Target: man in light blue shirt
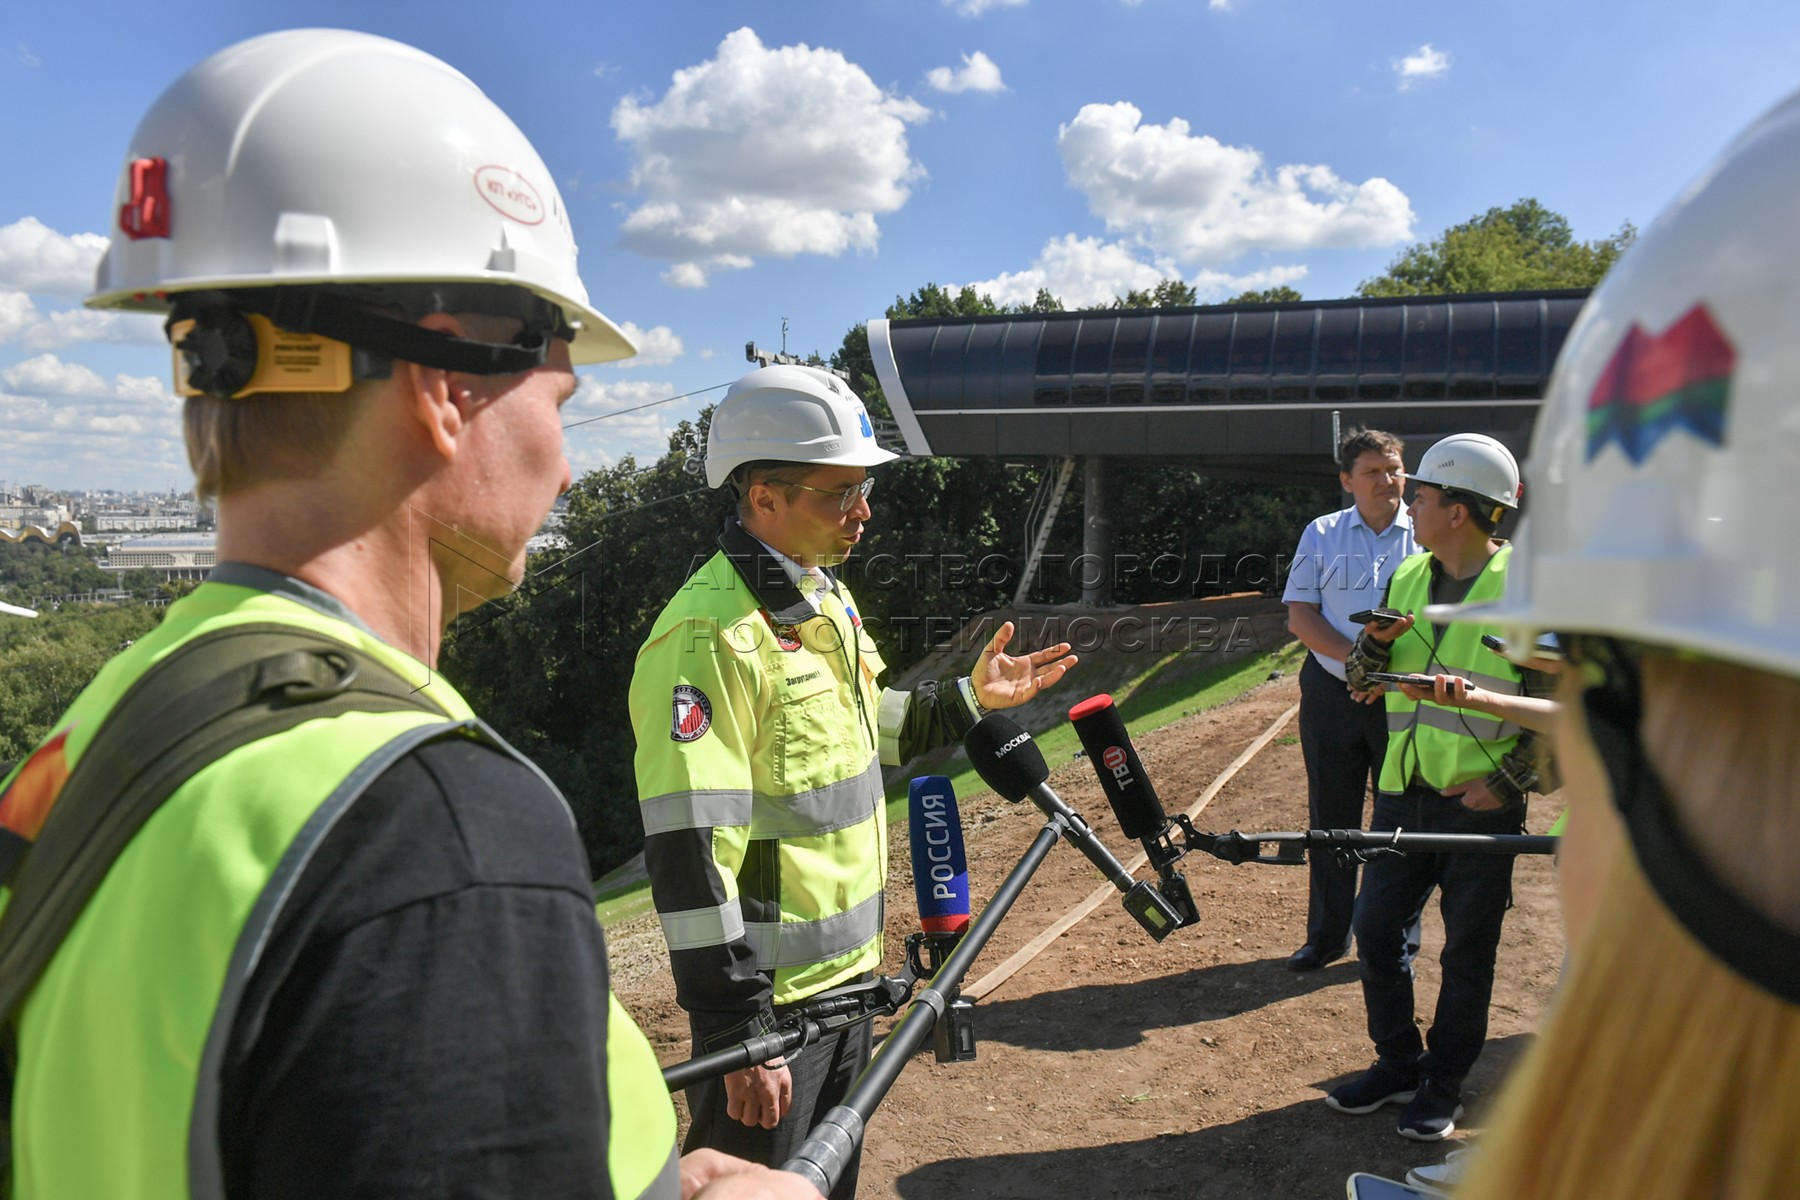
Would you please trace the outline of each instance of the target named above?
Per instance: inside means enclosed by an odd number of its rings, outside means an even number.
[[[1353,506],[1316,518],[1301,535],[1284,594],[1290,630],[1310,651],[1301,671],[1300,740],[1308,772],[1310,828],[1361,828],[1364,798],[1372,778],[1378,778],[1388,735],[1382,703],[1360,703],[1346,688],[1344,661],[1362,627],[1350,615],[1379,604],[1392,573],[1404,559],[1418,550],[1402,499],[1405,477],[1402,440],[1382,431],[1362,430],[1351,432],[1337,449],[1341,485],[1355,499]],[[1287,962],[1294,971],[1314,970],[1344,956],[1349,950],[1357,876],[1356,865],[1341,866],[1328,854],[1311,857],[1307,941]]]

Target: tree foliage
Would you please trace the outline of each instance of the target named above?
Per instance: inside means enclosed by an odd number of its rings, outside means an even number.
[[[1301,293],[1285,284],[1271,288],[1260,290],[1248,290],[1225,302],[1230,305],[1297,302],[1303,300]]]
[[[1436,239],[1411,246],[1392,263],[1385,274],[1361,283],[1358,294],[1369,297],[1593,287],[1635,238],[1637,232],[1628,221],[1613,236],[1586,242],[1577,241],[1567,219],[1532,198],[1524,198],[1505,209],[1497,207],[1449,229]]]
[[[163,610],[142,604],[73,604],[31,620],[0,617],[0,762],[19,760],[47,735],[61,714],[114,654],[157,625]]]
[[[1115,299],[1112,308],[1145,308],[1190,307],[1197,303],[1198,298],[1196,289],[1177,278],[1162,280],[1150,290],[1130,290],[1125,297]]]

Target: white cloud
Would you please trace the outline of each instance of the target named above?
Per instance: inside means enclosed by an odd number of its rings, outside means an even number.
[[[26,291],[0,289],[0,345],[15,343],[29,351],[45,351],[85,342],[128,342],[147,345],[162,345],[161,318],[151,315],[69,308],[42,313]]]
[[[0,380],[10,391],[37,396],[63,396],[107,397],[111,393],[104,380],[95,372],[80,364],[65,362],[50,354],[43,354],[0,371]]]
[[[613,131],[635,154],[629,185],[644,198],[623,222],[623,245],[640,253],[676,264],[663,276],[672,286],[703,287],[709,270],[749,266],[759,256],[831,255],[874,248],[880,235],[876,215],[899,209],[910,196],[909,184],[925,174],[909,153],[905,125],[929,118],[930,110],[908,98],[886,94],[857,66],[837,51],[800,45],[769,49],[748,26],[725,36],[714,59],[675,72],[669,91],[653,102],[627,96],[612,110]]]
[[[1021,7],[1027,4],[1030,0],[941,0],[945,7],[953,7],[964,17],[979,17],[990,9],[1006,7]]]
[[[710,347],[702,348],[698,353],[698,357],[703,361],[710,361],[716,356],[717,352],[714,348]]]
[[[0,423],[7,431],[8,470],[74,486],[160,486],[189,480],[179,429],[179,401],[163,381],[149,377],[119,374],[108,380],[87,366],[44,354],[0,370]]]
[[[1305,265],[1280,265],[1242,274],[1204,269],[1188,275],[1166,256],[1145,261],[1131,245],[1069,234],[1047,242],[1032,267],[968,285],[1002,305],[1017,305],[1031,302],[1042,287],[1071,309],[1103,307],[1135,290],[1149,290],[1165,279],[1178,278],[1194,287],[1201,303],[1226,299],[1247,290],[1258,290],[1296,282],[1308,274]]]
[[[611,365],[620,368],[625,368],[666,365],[682,355],[684,348],[682,339],[667,325],[659,325],[646,330],[629,321],[621,322],[621,328],[639,348],[637,355],[631,358],[619,360]]]
[[[0,229],[0,286],[37,294],[51,294],[78,299],[93,290],[98,263],[108,244],[108,238],[94,233],[61,234],[31,216],[26,216]]]
[[[1134,289],[1150,288],[1162,279],[1179,273],[1172,262],[1155,265],[1142,261],[1132,249],[1120,243],[1106,243],[1095,237],[1083,238],[1071,233],[1047,242],[1032,267],[968,285],[1002,305],[1029,303],[1043,287],[1072,309],[1104,305]]]
[[[665,283],[671,286],[681,288],[705,288],[708,284],[706,269],[696,262],[682,262],[674,265],[660,276]]]
[[[1227,146],[1209,135],[1194,135],[1181,117],[1162,125],[1146,124],[1134,104],[1086,104],[1071,123],[1059,129],[1059,147],[1068,181],[1086,195],[1090,210],[1103,219],[1109,232],[1128,232],[1139,245],[1184,263],[1214,266],[1256,249],[1292,250],[1322,247],[1366,247],[1392,244],[1410,238],[1414,216],[1407,197],[1390,182],[1377,176],[1357,185],[1340,179],[1328,166],[1286,165],[1269,168],[1255,148]]]
[[[566,430],[563,449],[576,474],[611,466],[629,453],[643,462],[653,462],[666,452],[675,421],[684,413],[679,402],[656,405],[683,390],[665,381],[600,379],[590,374],[579,374],[577,391],[563,409],[564,423],[589,422]]]
[[[1447,74],[1451,64],[1451,57],[1448,53],[1436,50],[1427,42],[1413,53],[1395,61],[1392,66],[1399,78],[1399,90],[1406,90],[1419,81]]]
[[[17,58],[22,65],[33,69],[41,64],[41,60],[30,48],[28,44],[20,43],[17,47]]]
[[[1232,7],[1232,0],[1209,0],[1209,9],[1213,11],[1230,11]]]
[[[983,52],[978,50],[971,54],[962,55],[964,66],[959,70],[948,67],[936,67],[927,72],[927,82],[937,90],[953,93],[969,91],[986,92],[1000,92],[1006,90],[999,67]]]

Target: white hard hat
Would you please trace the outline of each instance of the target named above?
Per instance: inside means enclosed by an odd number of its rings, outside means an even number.
[[[1520,481],[1519,467],[1512,453],[1496,439],[1482,434],[1467,433],[1452,435],[1439,441],[1424,453],[1417,469],[1408,475],[1411,481],[1469,493],[1509,509],[1517,507]]]
[[[366,285],[437,284],[500,285],[538,296],[560,310],[576,364],[609,361],[636,353],[630,339],[591,305],[580,278],[570,222],[553,177],[521,130],[466,77],[433,56],[401,43],[363,33],[312,28],[268,34],[228,47],[188,71],[158,98],[133,134],[114,204],[110,246],[100,264],[90,307],[164,311],[184,293]]]
[[[1757,669],[1800,677],[1800,541],[1793,528],[1800,463],[1800,229],[1792,210],[1800,188],[1800,93],[1758,120],[1646,230],[1587,302],[1558,360],[1527,463],[1533,508],[1520,529],[1503,600],[1456,615],[1501,624],[1523,640],[1536,630],[1589,633],[1690,650]]]
[[[750,372],[735,382],[713,412],[709,427],[705,463],[708,486],[720,488],[735,469],[750,461],[769,460],[810,465],[874,466],[900,456],[879,446],[863,403],[845,383],[826,371],[798,365],[770,365]]]

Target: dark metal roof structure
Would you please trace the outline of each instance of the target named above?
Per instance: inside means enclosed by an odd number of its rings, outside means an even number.
[[[877,375],[913,455],[1026,457],[1080,455],[1198,459],[1251,471],[1294,472],[1301,457],[1330,462],[1333,411],[1345,426],[1381,427],[1408,437],[1420,451],[1432,436],[1467,431],[1496,435],[1522,457],[1555,359],[1588,293],[1553,291],[920,320],[870,320],[868,329]]]

